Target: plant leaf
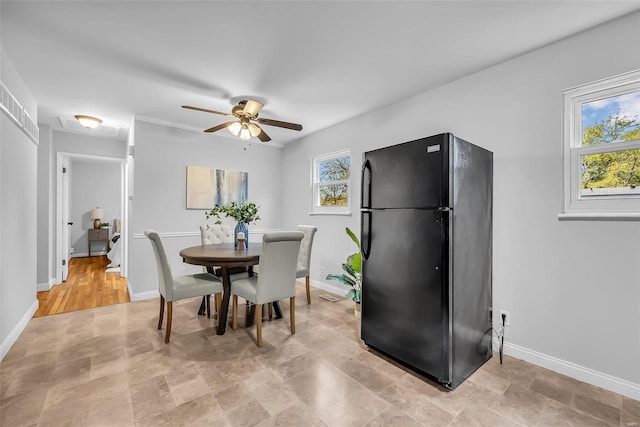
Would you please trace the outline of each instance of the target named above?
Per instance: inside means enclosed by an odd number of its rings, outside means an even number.
[[[356,273],[354,269],[350,264],[344,263],[342,266],[343,270],[353,277],[355,277],[355,273]]]
[[[355,285],[355,281],[347,276],[345,275],[340,275],[330,274],[326,276],[327,281],[328,280],[336,280],[341,282],[347,285],[352,287]]]
[[[354,253],[352,260],[351,259],[351,264],[355,272],[362,272],[362,257],[360,252],[359,252],[355,254]]]
[[[359,249],[360,249],[360,242],[357,236],[347,227],[346,226],[345,230],[347,234],[352,239]]]

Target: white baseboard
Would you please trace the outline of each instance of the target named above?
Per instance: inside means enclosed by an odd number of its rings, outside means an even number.
[[[311,279],[310,281],[310,285],[342,297],[344,297],[349,290],[336,285],[330,284],[322,281]]]
[[[36,298],[33,303],[25,313],[17,324],[9,334],[5,340],[0,344],[0,360],[2,360],[23,331],[35,313],[38,309],[39,305],[37,298]]]
[[[622,379],[548,355],[510,343],[505,342],[503,352],[508,355],[559,373],[589,384],[617,393],[635,400],[640,400],[640,384],[633,383],[629,381]],[[493,342],[495,352],[499,350],[499,342],[495,336]]]
[[[132,290],[131,283],[128,279],[127,284],[129,295],[131,301],[138,301],[156,298],[158,298],[160,295],[158,290],[142,292],[134,293]]]
[[[81,257],[87,257],[89,256],[88,252],[86,253],[75,253],[70,255],[70,258]],[[101,250],[103,251],[92,251],[92,255],[90,256],[98,256],[107,255],[107,251]]]
[[[45,291],[49,291],[57,282],[55,278],[51,278],[48,282],[42,283],[38,283],[37,286],[37,291],[40,292]]]

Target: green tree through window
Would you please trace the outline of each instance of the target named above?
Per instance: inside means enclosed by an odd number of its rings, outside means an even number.
[[[321,184],[319,187],[320,195],[320,206],[344,206],[348,205],[348,185],[345,183],[334,183],[348,180],[350,176],[350,157],[339,157],[324,161],[319,163],[319,180]]]
[[[312,194],[311,213],[325,215],[350,215],[351,203],[351,152],[349,148],[344,150],[317,155],[312,158]]]
[[[581,183],[581,190],[604,189],[611,189],[640,186],[640,148],[630,150],[613,151],[597,154],[581,155],[581,166],[582,176]],[[618,141],[628,141],[640,139],[640,123],[637,116],[624,115],[619,111],[607,118],[585,128],[582,135],[582,146],[585,147],[606,144],[612,144]]]
[[[562,140],[563,168],[563,187],[562,212],[557,216],[561,219],[593,219],[640,218],[640,69],[584,84],[563,91],[563,136]]]

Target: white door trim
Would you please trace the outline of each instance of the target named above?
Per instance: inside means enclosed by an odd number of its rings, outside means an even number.
[[[63,267],[62,262],[65,257],[63,245],[63,237],[64,227],[69,227],[65,222],[63,225],[63,212],[62,187],[63,183],[62,170],[63,165],[71,159],[90,159],[109,162],[116,162],[120,163],[121,169],[121,209],[120,213],[121,223],[123,227],[127,219],[124,215],[125,211],[125,206],[127,202],[126,195],[125,159],[121,158],[68,152],[57,152],[56,163],[56,268],[56,283],[61,283],[63,276]],[[123,246],[122,254],[126,254],[127,239],[121,237]],[[124,259],[120,262],[124,263]],[[66,261],[68,265],[68,258]]]

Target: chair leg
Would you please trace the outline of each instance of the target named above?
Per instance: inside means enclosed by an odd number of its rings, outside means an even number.
[[[172,301],[168,301],[167,304],[167,323],[166,330],[165,343],[169,343],[171,331],[172,321]]]
[[[290,318],[291,334],[294,335],[295,333],[295,296],[290,297]]]
[[[256,309],[255,311],[256,315],[255,319],[256,323],[257,343],[257,347],[262,347],[262,304],[256,304]]]
[[[270,321],[272,320],[273,316],[273,303],[268,303],[268,317]]]
[[[307,304],[309,304],[311,303],[310,290],[310,277],[308,276],[306,276],[306,281],[305,279],[306,284],[306,288]]]
[[[206,295],[206,310],[207,318],[210,318],[210,295]]]
[[[160,301],[159,318],[158,325],[157,329],[161,329],[163,321],[164,313],[165,298],[161,295],[160,296]]]
[[[237,327],[237,322],[238,302],[238,297],[237,295],[233,295],[232,306],[232,320],[231,329],[236,331]]]

